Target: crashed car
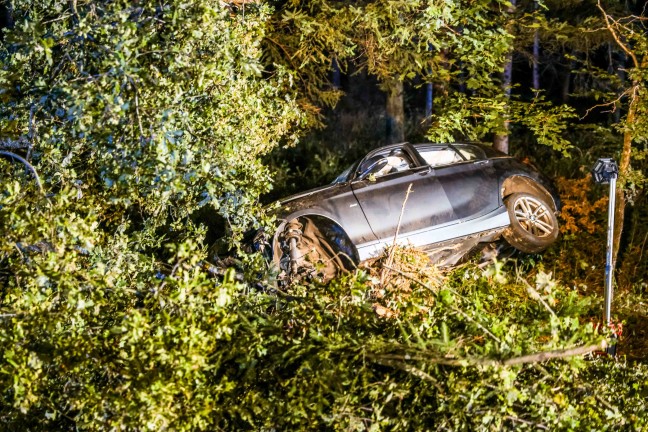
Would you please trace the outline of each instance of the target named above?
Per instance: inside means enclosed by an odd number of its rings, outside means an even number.
[[[442,265],[454,265],[471,250],[502,238],[517,250],[529,253],[541,252],[557,239],[559,232],[557,215],[561,204],[552,183],[535,168],[487,146],[468,143],[442,144],[419,144],[399,143],[376,149],[343,171],[331,184],[288,197],[280,201],[277,230],[265,243],[266,254],[278,266],[281,276],[290,277],[309,275],[324,280],[330,279],[341,269],[351,269],[361,262],[376,256],[392,243],[407,244],[426,250],[433,261]]]

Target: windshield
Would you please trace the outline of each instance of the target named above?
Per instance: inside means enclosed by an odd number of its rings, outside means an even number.
[[[349,178],[354,168],[357,164],[357,162],[355,162],[342,172],[331,184],[334,184],[343,183],[349,180]]]

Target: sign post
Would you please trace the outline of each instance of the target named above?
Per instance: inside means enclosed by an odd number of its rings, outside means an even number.
[[[613,278],[614,264],[613,260],[615,197],[616,197],[616,182],[618,175],[618,167],[616,161],[610,158],[599,158],[592,169],[594,181],[599,184],[610,184],[609,195],[608,218],[607,241],[605,276],[604,309],[603,317],[605,325],[612,329],[613,326],[611,319],[611,309],[613,293]],[[616,344],[607,349],[608,354],[616,355]]]

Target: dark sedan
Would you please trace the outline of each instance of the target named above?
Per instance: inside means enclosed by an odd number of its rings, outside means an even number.
[[[278,214],[280,223],[269,247],[274,261],[287,278],[305,274],[329,280],[340,268],[351,268],[362,261],[376,256],[394,241],[426,249],[434,261],[441,264],[451,265],[479,244],[492,242],[502,237],[518,250],[531,253],[542,251],[557,239],[559,229],[556,215],[560,206],[558,197],[550,181],[535,169],[489,147],[475,144],[418,144],[400,143],[376,149],[341,173],[332,184],[282,199]]]

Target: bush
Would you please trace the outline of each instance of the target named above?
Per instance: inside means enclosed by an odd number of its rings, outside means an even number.
[[[581,354],[602,343],[588,318],[594,301],[560,285],[544,272],[531,283],[496,266],[484,271],[469,265],[444,276],[418,266],[418,251],[399,251],[387,275],[377,262],[371,269],[360,269],[325,286],[311,285],[259,290],[235,282],[231,272],[220,283],[211,279],[197,267],[201,254],[195,243],[186,242],[173,251],[175,266],[167,277],[156,272],[154,263],[144,255],[117,253],[88,255],[51,252],[29,254],[39,270],[38,275],[16,274],[24,283],[4,292],[0,338],[3,387],[0,420],[9,430],[96,430],[119,429],[155,430],[276,429],[282,430],[353,429],[460,430],[645,428],[648,369]],[[127,238],[114,238],[114,250],[126,250]],[[92,268],[81,278],[75,267]],[[140,269],[135,280],[129,280],[134,265]]]

